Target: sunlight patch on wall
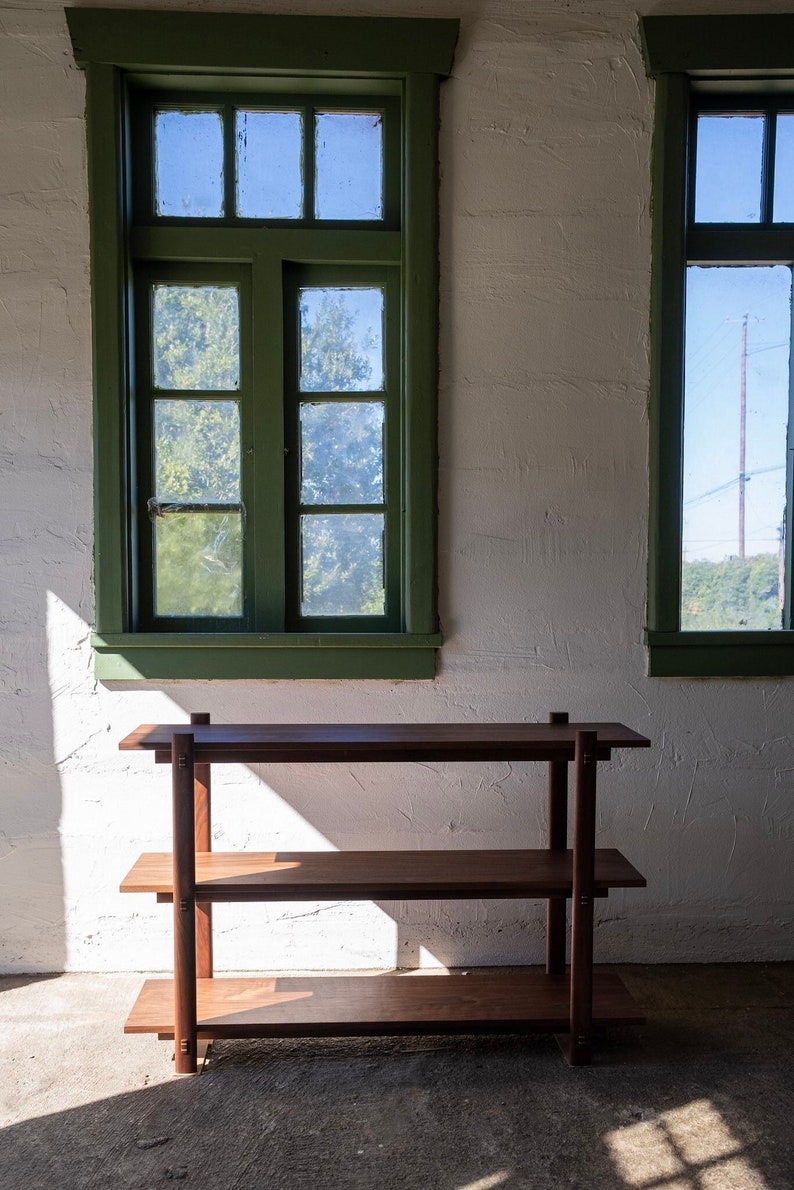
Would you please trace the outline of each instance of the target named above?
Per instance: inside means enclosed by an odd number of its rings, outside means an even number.
[[[118,741],[142,722],[183,723],[189,730],[189,713],[162,689],[125,689],[121,697],[95,681],[89,625],[55,593],[47,592],[47,673],[52,711],[54,767],[61,779],[62,801],[59,826],[64,875],[63,911],[66,935],[66,969],[125,970],[136,964],[167,971],[171,966],[172,926],[170,915],[147,898],[120,896],[117,884],[141,852],[171,850],[170,770],[147,753],[118,752]],[[215,906],[216,959],[219,970],[389,969],[399,963],[399,929],[395,917],[374,902],[345,902]],[[334,851],[338,848],[308,817],[325,791],[323,773],[312,770],[310,781],[293,766],[229,764],[212,767],[212,837],[214,850]],[[217,692],[190,690],[192,710],[211,710]],[[439,959],[422,947],[420,966],[439,967]],[[185,689],[176,686],[175,695],[184,703]]]
[[[439,968],[445,971],[448,970],[444,963],[429,950],[424,945],[420,945],[419,950],[419,968]]]

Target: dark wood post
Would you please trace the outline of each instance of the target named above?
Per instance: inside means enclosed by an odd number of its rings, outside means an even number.
[[[549,823],[548,848],[552,850],[566,850],[567,843],[568,761],[564,758],[549,761],[549,784],[548,817]],[[547,905],[546,961],[546,974],[551,975],[563,975],[565,971],[566,943],[566,897],[548,898]],[[549,724],[564,724],[569,722],[568,712],[550,712]]]
[[[596,808],[597,752],[597,732],[582,731],[576,733],[575,762],[575,810],[573,866],[569,1060],[571,1065],[589,1064],[591,1060],[592,1032],[594,859]]]
[[[195,891],[195,835],[193,734],[176,732],[172,739],[174,963],[175,1070],[177,1074],[192,1074],[197,1072],[196,936]]]
[[[198,763],[194,765],[195,811],[195,848],[197,852],[209,852],[212,848],[211,825],[211,765],[207,763]],[[199,978],[212,978],[213,971],[212,905],[208,902],[196,904],[196,915],[197,974]],[[190,715],[190,724],[196,726],[210,723],[210,714],[197,712]]]

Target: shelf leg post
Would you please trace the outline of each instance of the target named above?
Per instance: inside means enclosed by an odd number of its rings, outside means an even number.
[[[176,732],[172,738],[173,839],[174,979],[175,1074],[193,1074],[197,1072],[197,1013],[195,881],[194,737],[192,733]]]
[[[549,825],[548,848],[552,850],[565,850],[567,845],[568,781],[568,760],[551,760],[549,764],[549,790],[548,813]],[[564,975],[566,952],[566,897],[554,897],[547,900],[546,965],[546,975]],[[550,712],[549,724],[564,724],[569,722],[568,712]]]
[[[575,758],[575,812],[573,864],[569,1063],[573,1066],[591,1063],[592,1043],[594,860],[595,838],[597,762],[597,732],[583,731],[576,733]]]
[[[197,852],[209,852],[212,848],[211,823],[211,765],[207,763],[196,763],[194,768],[195,812],[195,848]],[[196,915],[197,974],[199,978],[212,978],[213,971],[212,905],[208,902],[196,904]],[[190,715],[190,725],[202,725],[210,723],[210,713],[196,712]]]

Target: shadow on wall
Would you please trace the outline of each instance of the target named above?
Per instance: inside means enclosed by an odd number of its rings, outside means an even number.
[[[51,684],[45,610],[42,606],[39,622],[13,634],[5,629],[3,639],[8,679],[0,687],[0,866],[0,902],[4,907],[0,938],[0,970],[39,972],[63,971],[67,957],[64,910],[64,881],[60,834],[62,790],[54,737],[52,702],[57,693]],[[14,574],[16,558],[4,556],[4,568]],[[24,590],[27,584],[20,581],[19,590]]]
[[[339,850],[439,849],[447,846],[542,847],[546,844],[547,765],[535,763],[383,764],[245,765],[260,781],[265,793],[280,800],[324,842]],[[371,903],[387,918],[372,927],[381,933],[389,927],[394,941],[392,966],[402,968],[544,962],[545,901],[509,899],[494,901],[379,901]],[[254,820],[249,850],[313,850],[317,844],[275,840],[261,819],[249,785],[239,791]],[[198,690],[189,703],[177,686],[169,691],[169,697],[184,709],[186,726],[191,712],[221,705],[210,713],[214,722],[231,722],[229,703]],[[464,830],[457,839],[462,802],[468,797],[477,804],[477,839]],[[270,967],[259,946],[252,951],[254,967]],[[341,722],[356,716],[336,713],[329,698],[328,720]],[[243,721],[269,720],[250,706],[242,717]],[[239,914],[241,906],[215,907],[216,923],[224,913]],[[156,766],[164,789],[171,789],[167,766]],[[316,961],[312,966],[358,966],[338,961],[336,955],[329,961]],[[274,716],[273,722],[300,721],[300,713]],[[490,808],[476,800],[483,789],[491,799]],[[326,938],[335,931],[332,916],[326,916]],[[504,781],[511,812],[505,813],[505,795],[499,786]],[[307,917],[304,906],[290,906],[302,919]],[[220,790],[213,794],[213,809],[221,803]],[[305,920],[292,925],[292,930],[306,930]],[[349,917],[340,927],[348,935],[351,928]],[[507,950],[502,933],[512,941],[513,952]],[[212,844],[218,850],[231,849],[222,841]],[[221,765],[212,769],[219,777]]]

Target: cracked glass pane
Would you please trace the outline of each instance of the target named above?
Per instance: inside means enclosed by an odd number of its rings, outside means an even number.
[[[155,522],[155,615],[162,616],[239,617],[242,613],[242,517],[240,513],[184,512],[157,518]]]

